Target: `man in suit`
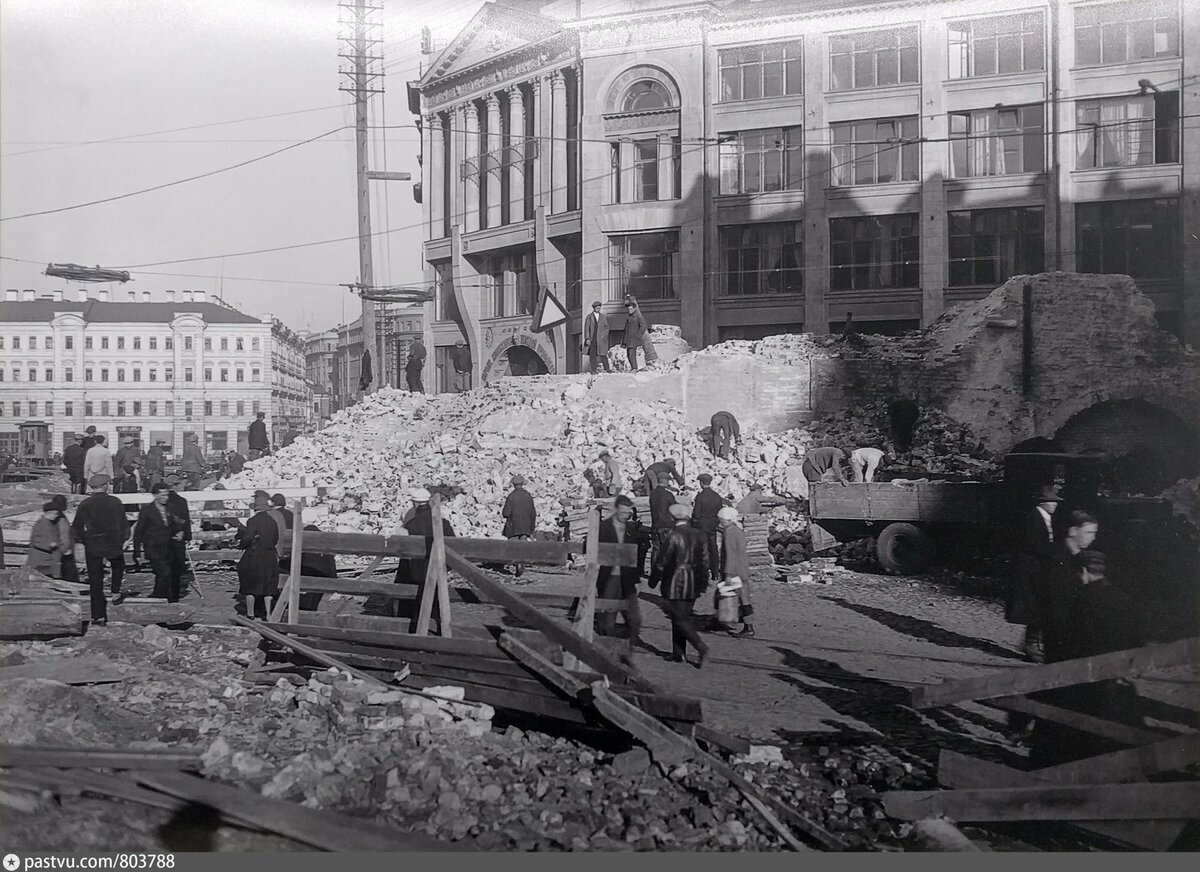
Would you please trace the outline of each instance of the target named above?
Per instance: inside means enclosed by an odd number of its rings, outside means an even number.
[[[1043,625],[1040,604],[1054,545],[1053,516],[1061,500],[1058,490],[1053,486],[1045,486],[1036,495],[1037,503],[1023,517],[1017,561],[1017,574],[1010,589],[1005,617],[1008,622],[1027,626],[1022,648],[1027,658],[1036,662],[1041,660],[1041,633]]]
[[[102,475],[106,476],[110,483],[113,479],[113,461],[111,452],[106,445],[104,436],[98,434],[93,437],[95,444],[86,452],[83,471],[86,479],[90,482],[93,476]]]
[[[92,623],[103,627],[107,622],[107,603],[103,590],[104,565],[107,560],[112,574],[111,585],[115,606],[124,600],[121,588],[124,571],[124,543],[129,539],[130,527],[123,506],[119,499],[107,493],[110,480],[107,475],[95,475],[87,482],[92,494],[80,504],[72,524],[74,539],[84,545],[91,597]]]
[[[422,374],[427,352],[422,342],[418,339],[413,341],[409,346],[406,367],[406,379],[409,392],[424,393]]]
[[[455,390],[460,393],[464,393],[470,390],[473,365],[470,349],[460,337],[456,342],[454,348],[451,352],[451,359],[455,375]]]
[[[640,578],[640,568],[636,566],[613,567],[601,566],[599,570],[597,596],[602,599],[624,601],[625,625],[629,639],[635,644],[640,643],[641,620],[637,586]],[[627,496],[617,496],[614,505],[614,515],[600,523],[598,542],[624,544],[633,542],[637,537],[637,522],[633,521],[634,504]],[[605,611],[598,616],[599,630],[603,635],[616,636],[616,611]]]
[[[597,372],[597,362],[602,363],[605,372],[612,372],[611,367],[607,357],[609,330],[607,318],[602,311],[602,305],[599,300],[592,303],[592,309],[585,319],[583,330],[584,351],[589,360],[588,371],[592,373]]]
[[[705,556],[714,582],[720,580],[720,564],[718,550],[718,530],[719,526],[718,513],[727,503],[711,486],[713,478],[711,474],[704,473],[697,477],[701,488],[695,497],[691,519],[692,526],[702,533],[706,549]]]
[[[142,507],[134,531],[134,552],[135,562],[143,550],[156,577],[152,596],[165,598],[170,602],[177,602],[180,597],[181,579],[185,565],[184,540],[186,521],[171,510],[169,503],[171,492],[166,483],[158,483],[152,489],[153,501]]]
[[[191,433],[185,437],[185,442],[182,454],[181,470],[186,479],[189,490],[198,490],[205,471],[206,459],[199,444],[199,438],[197,434]]]
[[[643,342],[648,332],[646,321],[635,302],[627,302],[626,307],[627,315],[625,321],[623,336],[623,343],[626,349],[630,370],[637,371],[637,350],[643,346]]]
[[[71,485],[71,494],[83,494],[86,483],[84,476],[84,462],[86,455],[86,451],[83,447],[83,436],[75,433],[73,443],[64,449],[62,462],[67,471]]]
[[[249,460],[257,459],[269,453],[269,443],[265,421],[265,413],[260,411],[256,415],[256,420],[249,425],[248,437]]]

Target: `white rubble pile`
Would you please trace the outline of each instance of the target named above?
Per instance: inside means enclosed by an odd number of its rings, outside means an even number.
[[[716,459],[680,411],[664,403],[649,404],[631,400],[619,405],[586,396],[586,376],[539,380],[536,393],[520,379],[504,379],[468,393],[430,396],[385,388],[335,415],[329,426],[268,457],[250,462],[243,472],[224,483],[231,488],[269,487],[301,478],[331,489],[305,511],[304,520],[333,531],[391,533],[409,507],[408,491],[419,486],[445,494],[444,511],[459,536],[499,536],[503,523],[500,512],[512,474],[523,474],[537,507],[539,529],[553,531],[563,497],[579,501],[591,495],[583,473],[588,466],[600,470],[596,455],[606,447],[619,464],[627,487],[653,462],[673,456],[692,489],[700,472],[711,472],[717,492],[739,499],[756,483],[783,495],[793,494],[804,452],[812,442],[804,429],[775,434],[748,432],[736,459]]]

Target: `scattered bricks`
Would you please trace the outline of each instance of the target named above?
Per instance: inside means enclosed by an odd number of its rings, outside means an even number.
[[[384,691],[376,690],[368,693],[365,699],[366,705],[389,705],[395,703],[401,703],[407,695],[401,691],[397,690],[390,690]]]

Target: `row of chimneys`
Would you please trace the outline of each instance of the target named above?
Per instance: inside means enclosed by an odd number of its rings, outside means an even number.
[[[5,301],[9,302],[43,300],[62,302],[64,298],[64,291],[56,290],[39,295],[34,289],[5,289]],[[208,301],[205,291],[180,290],[165,290],[166,302],[203,303]],[[131,302],[151,302],[151,291],[139,292],[131,290],[112,294],[112,302],[126,301]],[[110,292],[106,289],[98,289],[91,295],[88,289],[81,288],[76,290],[76,301],[83,302],[92,299],[102,302],[110,302]],[[128,294],[123,299],[121,293]]]

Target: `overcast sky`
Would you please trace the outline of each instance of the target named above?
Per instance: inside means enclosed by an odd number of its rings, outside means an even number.
[[[0,217],[22,215],[127,193],[238,163],[354,122],[350,95],[341,91],[337,0],[0,0]],[[220,255],[352,236],[357,233],[352,128],[215,177],[77,210],[0,222],[0,287],[45,290],[80,287],[41,274],[49,261],[131,269],[136,281],[124,287],[156,291],[172,288],[221,290],[226,299],[253,315],[274,314],[296,329],[323,329],[357,316],[359,301],[337,285],[358,279],[357,245],[350,241],[240,257]],[[405,171],[419,179],[417,134],[408,108],[404,82],[419,76],[419,26],[427,22],[438,36],[449,39],[482,4],[482,0],[371,0],[382,6],[385,97],[372,98],[372,124],[407,125],[375,134],[371,168]],[[373,231],[393,230],[374,244],[376,285],[420,282],[421,215],[409,182],[373,182]],[[214,126],[94,144],[77,144],[196,125]],[[218,123],[279,113],[298,113],[231,124]],[[135,268],[139,265],[193,258],[208,259]]]

